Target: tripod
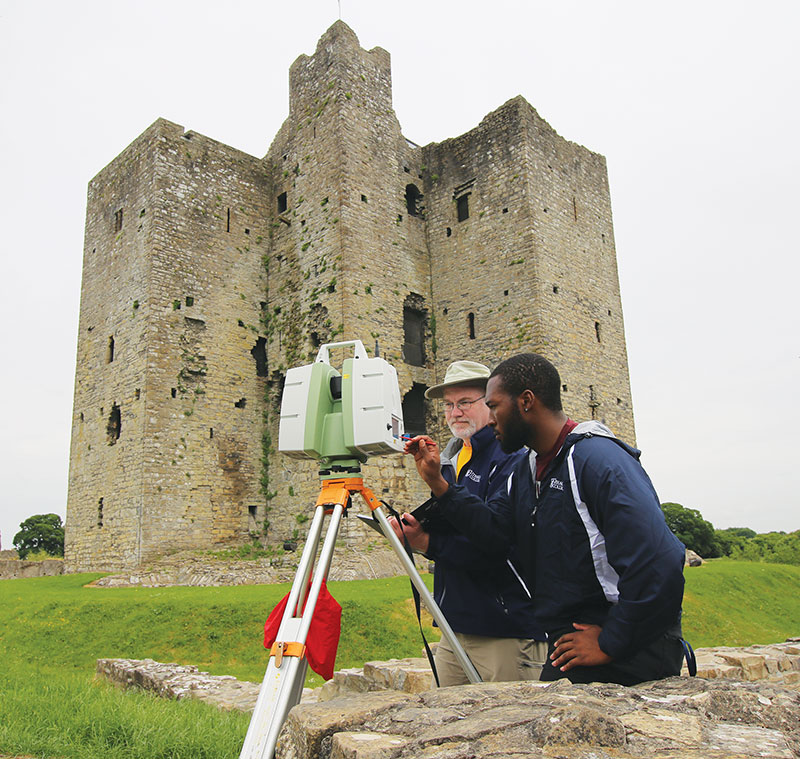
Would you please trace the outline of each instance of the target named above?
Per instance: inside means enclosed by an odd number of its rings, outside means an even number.
[[[402,563],[412,582],[452,649],[470,682],[482,682],[480,677],[423,581],[380,507],[380,502],[359,476],[341,477],[332,476],[323,480],[312,521],[275,642],[270,651],[270,658],[239,759],[272,759],[280,730],[290,709],[300,701],[308,663],[305,657],[305,644],[319,594],[330,567],[342,515],[350,505],[352,493],[361,494]],[[314,565],[325,518],[330,513],[330,519],[315,572]],[[308,581],[313,570],[313,579],[310,586]]]

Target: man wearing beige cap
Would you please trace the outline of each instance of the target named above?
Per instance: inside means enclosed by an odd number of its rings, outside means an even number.
[[[538,679],[547,649],[544,636],[536,624],[529,594],[511,561],[489,557],[474,543],[456,532],[446,522],[437,523],[426,532],[412,515],[405,515],[405,534],[412,547],[435,561],[434,580],[434,598],[484,681]],[[426,398],[442,399],[445,418],[453,436],[441,454],[441,473],[448,482],[465,486],[470,493],[486,500],[499,488],[505,487],[509,475],[524,450],[504,454],[488,424],[489,411],[484,401],[486,384],[490,374],[488,367],[472,361],[456,361],[448,367],[443,382],[427,389]],[[437,648],[435,660],[441,686],[464,684],[468,681],[446,640],[442,639]],[[393,520],[393,526],[400,536],[398,523]]]

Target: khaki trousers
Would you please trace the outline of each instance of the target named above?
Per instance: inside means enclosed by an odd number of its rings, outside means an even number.
[[[547,643],[529,639],[501,638],[455,633],[457,639],[466,652],[482,679],[490,681],[538,680],[547,655]],[[436,647],[434,658],[441,687],[466,684],[469,682],[447,640],[443,638]]]

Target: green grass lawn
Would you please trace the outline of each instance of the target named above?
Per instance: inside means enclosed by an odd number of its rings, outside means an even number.
[[[800,566],[714,559],[700,567],[685,570],[686,588],[684,598],[684,635],[696,648],[722,645],[743,646],[755,643],[769,643],[782,641],[789,637],[800,636]]]
[[[227,674],[257,682],[262,679],[268,659],[262,645],[263,623],[269,612],[290,587],[286,585],[209,588],[110,589],[85,587],[98,574],[0,581],[0,753],[81,759],[236,758],[249,722],[244,714],[224,714],[201,703],[168,701],[140,693],[124,692],[92,681],[96,658],[147,658],[195,665],[214,674]],[[687,587],[684,605],[684,633],[695,647],[775,642],[800,633],[800,567],[719,560],[686,571]],[[343,627],[336,668],[358,666],[369,660],[422,655],[407,577],[330,584],[330,589],[343,608]],[[439,636],[427,627],[429,641]]]

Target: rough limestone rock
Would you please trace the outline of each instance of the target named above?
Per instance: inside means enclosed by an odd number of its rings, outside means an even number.
[[[701,566],[705,561],[697,553],[690,549],[686,549],[685,564],[686,566],[693,567]]]
[[[423,658],[406,658],[381,661],[366,662],[363,668],[352,668],[336,671],[333,678],[320,688],[318,700],[325,701],[344,695],[388,689],[413,693],[420,693],[434,686],[431,670],[427,660]]]
[[[610,684],[573,685],[563,680],[552,684],[525,682],[483,684],[439,689],[416,694],[387,691],[361,694],[316,704],[300,705],[291,710],[278,741],[276,759],[512,759],[530,757],[575,759],[745,759],[752,757],[791,759],[800,757],[800,693],[774,684],[678,677],[629,688]]]
[[[696,650],[698,676],[706,678],[726,678],[751,681],[766,680],[792,687],[800,687],[800,639],[791,639],[784,643],[768,645],[755,645],[741,648],[719,647]]]

